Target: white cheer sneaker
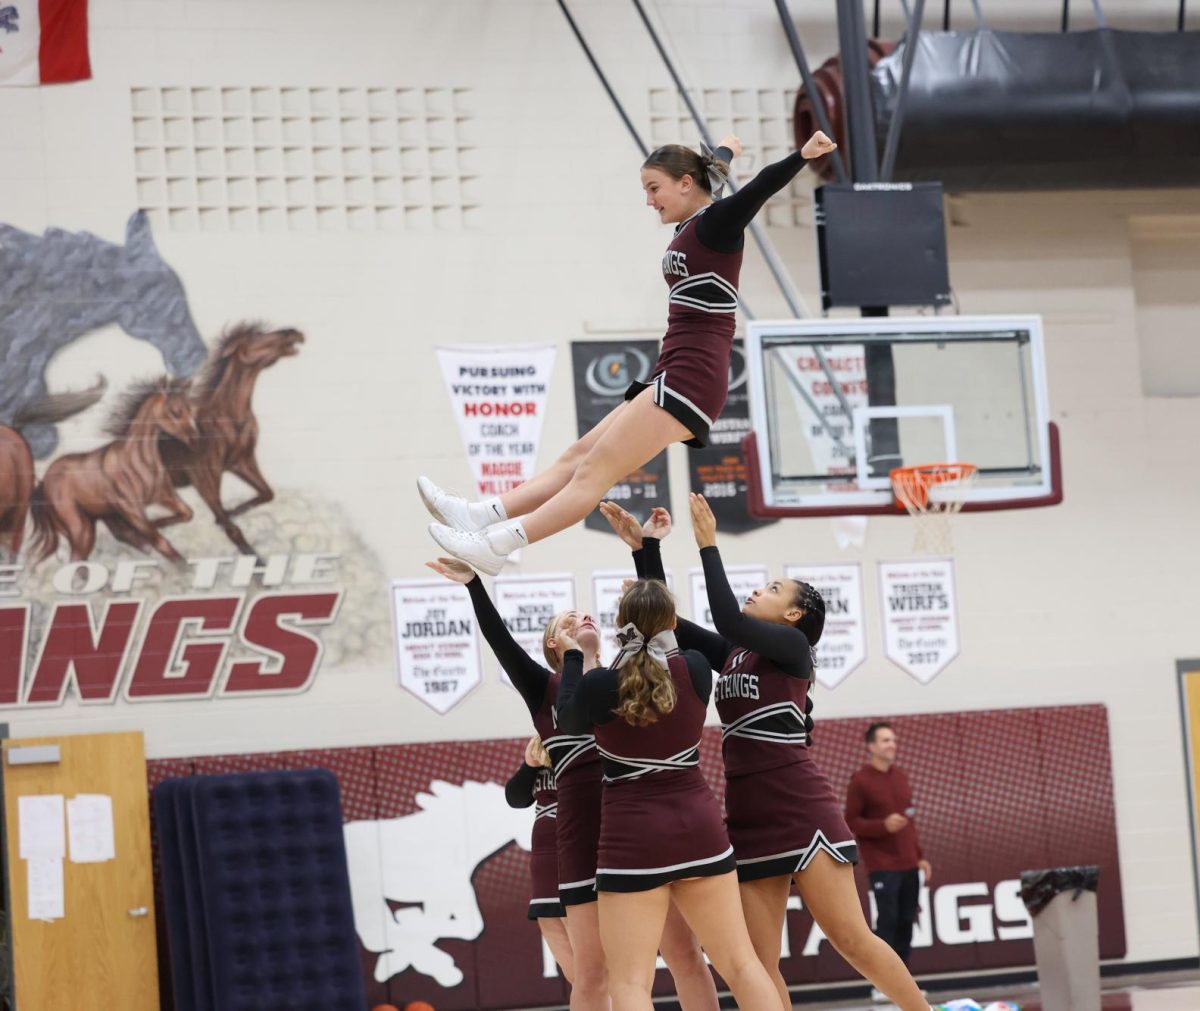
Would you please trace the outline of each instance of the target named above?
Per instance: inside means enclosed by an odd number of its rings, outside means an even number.
[[[485,531],[462,531],[440,523],[429,524],[429,533],[443,550],[466,563],[478,571],[494,576],[499,573],[507,560],[507,556],[500,554],[493,549],[487,538]]]
[[[443,490],[422,475],[418,480],[418,491],[428,511],[441,522],[455,529],[469,532],[483,529],[491,525],[504,522],[508,517],[500,497],[494,496],[473,502]]]

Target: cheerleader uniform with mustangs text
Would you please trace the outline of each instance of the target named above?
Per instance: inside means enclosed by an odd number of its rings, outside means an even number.
[[[553,770],[524,763],[507,783],[505,794],[510,808],[525,808],[533,805],[535,809],[531,843],[530,862],[532,893],[527,915],[530,920],[542,918],[562,918],[566,914],[558,896],[557,853],[557,795]]]
[[[709,430],[722,411],[728,392],[728,380],[746,227],[770,197],[784,188],[807,163],[798,151],[766,167],[736,193],[708,205],[678,225],[661,263],[664,279],[670,289],[667,328],[649,383],[633,382],[626,391],[625,400],[631,400],[649,386],[654,389],[654,402],[686,426],[693,436],[685,445],[701,448],[707,445]],[[728,163],[733,152],[719,147],[715,155]]]
[[[714,546],[700,550],[716,634],[681,617],[675,630],[681,644],[700,651],[714,668],[721,671],[715,686],[716,702],[721,721],[726,784],[726,824],[736,857],[739,881],[748,881],[802,872],[821,851],[840,863],[858,863],[857,843],[845,822],[841,804],[811,754],[813,665],[808,640],[798,628],[744,616],[727,580],[718,549]],[[647,578],[664,579],[658,539],[645,538],[638,566]]]

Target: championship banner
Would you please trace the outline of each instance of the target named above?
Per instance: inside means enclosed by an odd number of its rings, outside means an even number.
[[[756,589],[764,587],[769,579],[767,567],[759,565],[732,565],[725,568],[726,576],[735,597],[740,603]],[[692,621],[712,631],[716,631],[712,618],[704,572],[702,568],[690,568],[689,573],[689,582],[692,605]]]
[[[919,560],[879,563],[881,605],[883,610],[885,655],[921,683],[929,683],[959,654],[959,641],[953,562],[949,559],[925,559]]]
[[[443,581],[395,580],[392,584],[392,602],[396,641],[396,656],[399,685],[443,716],[481,683],[480,643],[473,609],[467,587]]]
[[[615,658],[618,651],[615,640],[616,620],[619,602],[623,592],[622,588],[625,581],[637,579],[636,572],[632,570],[603,570],[594,572],[592,577],[594,616],[600,628],[601,642],[601,663],[607,665]],[[668,571],[666,575],[668,588],[674,590],[672,574]]]
[[[576,608],[574,576],[568,574],[497,577],[493,585],[493,597],[496,608],[510,634],[532,659],[540,666],[546,666],[542,646],[544,629],[556,614]],[[505,671],[500,667],[500,679],[511,687],[512,683]]]
[[[825,624],[817,650],[816,680],[824,687],[834,688],[866,660],[866,622],[861,569],[858,564],[840,565],[785,565],[785,575],[789,578],[807,582],[818,590],[825,602]]]
[[[480,497],[503,494],[533,477],[555,351],[553,347],[495,349],[489,346],[437,348],[437,355]]]
[[[571,342],[578,435],[583,436],[623,401],[624,393],[632,381],[647,382],[657,357],[658,340],[642,340],[622,342]],[[603,497],[614,501],[644,522],[654,507],[670,508],[670,495],[666,450],[642,467],[633,472],[609,490]],[[607,522],[598,512],[594,511],[585,518],[586,528],[611,532]]]
[[[729,393],[721,414],[710,429],[709,445],[702,449],[690,449],[688,455],[691,490],[706,496],[721,532],[742,533],[776,521],[751,518],[747,510],[747,467],[741,447],[742,437],[751,430],[745,356],[742,338],[734,341],[730,365]]]

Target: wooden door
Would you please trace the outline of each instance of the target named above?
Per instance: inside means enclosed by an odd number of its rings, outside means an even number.
[[[13,955],[16,1002],[21,1011],[159,1011],[159,1002],[147,781],[142,733],[136,732],[9,740],[2,742],[7,862],[12,914],[10,933]],[[28,868],[20,853],[19,798],[23,795],[62,795],[67,801],[79,794],[106,794],[112,798],[115,858],[101,863],[73,863],[69,857],[63,862],[63,918],[46,921],[29,919]],[[25,764],[11,764],[22,756],[9,753],[42,745],[57,745],[60,760]]]

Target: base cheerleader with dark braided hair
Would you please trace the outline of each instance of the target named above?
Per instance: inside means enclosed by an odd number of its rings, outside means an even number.
[[[584,675],[583,653],[568,649],[556,710],[561,728],[571,732],[594,731],[605,771],[597,875],[600,929],[607,962],[614,1011],[651,1010],[655,946],[672,902],[680,910],[741,1008],[782,1011],[769,976],[756,957],[740,907],[733,854],[717,802],[699,768],[699,746],[712,684],[712,671],[698,652],[679,653],[674,639],[675,603],[664,583],[643,579],[625,589],[617,615],[621,648],[612,668],[594,668]]]
[[[699,447],[707,445],[709,430],[726,402],[745,230],[767,200],[790,182],[808,161],[831,152],[836,145],[818,130],[798,152],[764,168],[735,194],[715,200],[741,143],[734,135],[724,138],[714,154],[699,154],[681,145],[667,145],[654,150],[641,166],[641,179],[647,202],[662,223],[675,225],[675,233],[662,260],[662,273],[669,290],[667,327],[657,362],[645,382],[633,382],[624,401],[571,447],[551,467],[503,495],[473,503],[445,492],[423,476],[417,481],[422,500],[438,522],[430,526],[431,535],[445,551],[492,575],[498,572],[511,552],[550,536],[584,519],[612,486],[676,441]]]

